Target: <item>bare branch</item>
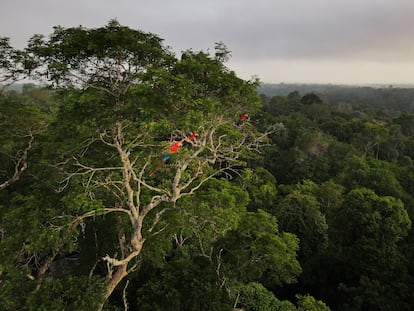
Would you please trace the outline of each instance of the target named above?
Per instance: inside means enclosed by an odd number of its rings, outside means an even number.
[[[154,228],[160,220],[162,215],[167,211],[172,209],[170,208],[165,208],[160,211],[156,213],[155,218],[154,218],[152,226],[148,229],[148,232],[152,233],[152,232]],[[154,235],[158,234],[156,233],[152,234]]]
[[[127,280],[126,284],[123,290],[123,296],[122,294],[123,299],[124,309],[126,311],[128,311],[128,304],[126,294],[126,290],[129,284],[129,280]]]
[[[128,256],[121,260],[119,260],[115,258],[109,257],[111,256],[107,255],[102,259],[104,260],[111,265],[117,267],[115,266],[120,266],[127,265],[132,259],[136,257],[140,254],[140,250],[138,250],[130,253]]]
[[[191,142],[192,147],[186,150],[183,156],[178,156],[172,180],[163,182],[158,185],[145,180],[147,169],[153,162],[152,145],[147,143],[146,133],[142,132],[134,135],[133,139],[129,140],[126,136],[126,125],[118,121],[110,132],[99,133],[99,140],[106,146],[112,148],[114,155],[119,162],[121,166],[105,167],[92,167],[83,163],[75,157],[75,172],[69,174],[68,179],[77,175],[86,176],[85,187],[92,185],[106,189],[117,203],[117,207],[88,212],[76,218],[73,222],[78,222],[88,217],[114,212],[122,212],[129,216],[130,223],[119,223],[117,229],[119,245],[118,253],[111,256],[107,254],[103,259],[107,264],[110,283],[107,289],[108,296],[115,287],[133,269],[137,266],[136,260],[139,256],[145,241],[143,231],[145,225],[147,234],[156,235],[164,231],[168,225],[157,227],[165,213],[174,207],[165,206],[156,210],[163,202],[174,204],[180,199],[186,196],[194,195],[205,183],[221,174],[226,174],[230,177],[239,173],[234,165],[239,165],[244,151],[256,151],[265,144],[268,136],[274,130],[270,130],[260,135],[255,134],[252,129],[246,128],[234,133],[223,133],[222,129],[229,125],[231,121],[213,115],[215,122],[212,126],[199,127],[200,137]],[[201,251],[204,256],[213,260],[212,250],[206,248],[199,238]],[[171,134],[171,141],[175,140],[175,136],[181,138],[186,136],[183,131],[177,130]],[[185,237],[175,235],[176,243],[185,243]],[[154,210],[152,221],[143,223],[149,213]],[[129,226],[130,238],[125,237],[124,226]],[[112,78],[116,82],[117,77],[113,74]],[[146,158],[142,159],[142,154],[146,154]],[[217,269],[219,275],[220,264]]]
[[[28,153],[32,148],[32,146],[34,139],[33,133],[30,130],[28,135],[29,139],[29,140],[25,149],[22,151],[15,164],[13,176],[4,182],[0,184],[0,190],[7,188],[9,186],[14,183],[18,181],[23,173],[28,167],[27,156],[28,158]]]

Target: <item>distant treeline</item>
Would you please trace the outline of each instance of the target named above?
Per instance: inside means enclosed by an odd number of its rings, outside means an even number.
[[[281,83],[279,84],[262,84],[258,89],[258,93],[268,96],[284,96],[296,91],[302,95],[310,93],[314,93],[323,99],[327,104],[334,105],[347,103],[354,105],[364,105],[379,109],[385,109],[391,112],[414,112],[414,88],[411,86],[391,86],[386,87],[382,86],[352,86],[324,84],[287,84]]]

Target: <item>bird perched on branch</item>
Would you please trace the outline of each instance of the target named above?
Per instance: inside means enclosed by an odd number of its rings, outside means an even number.
[[[193,141],[198,137],[198,133],[192,133],[187,137],[185,138],[180,141],[175,142],[162,156],[162,162],[151,172],[150,176],[154,175],[174,154],[178,152],[181,146],[188,146],[193,145]]]

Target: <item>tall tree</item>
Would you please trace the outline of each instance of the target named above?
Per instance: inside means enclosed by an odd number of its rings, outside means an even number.
[[[219,45],[219,53],[212,57],[206,53],[187,51],[179,61],[162,45],[162,40],[155,35],[138,31],[122,26],[116,21],[110,21],[104,28],[87,29],[82,27],[70,28],[55,27],[54,33],[47,39],[41,36],[33,36],[25,52],[37,64],[33,75],[57,89],[65,106],[57,118],[54,128],[57,154],[63,175],[62,186],[65,196],[64,201],[73,212],[59,228],[74,227],[103,215],[114,214],[111,231],[118,241],[117,246],[106,250],[107,254],[103,259],[107,266],[105,301],[121,281],[137,266],[145,241],[159,229],[157,225],[167,211],[177,206],[178,201],[196,193],[206,182],[219,175],[224,176],[233,174],[236,166],[243,165],[243,157],[256,150],[266,141],[266,137],[274,128],[263,134],[256,133],[253,127],[247,124],[240,128],[233,126],[239,115],[246,112],[253,113],[260,105],[255,90],[258,81],[243,81],[223,65],[223,48]],[[180,148],[158,172],[154,170],[161,162],[161,156],[171,145],[179,143]],[[184,141],[191,132],[198,132],[198,138],[191,141],[185,147]]]

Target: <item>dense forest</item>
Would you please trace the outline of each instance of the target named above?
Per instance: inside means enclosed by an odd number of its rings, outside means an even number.
[[[212,53],[185,51],[177,58],[156,35],[128,28],[113,20],[99,28],[55,28],[49,37],[34,35],[24,50],[13,49],[6,38],[0,38],[0,147],[0,310],[243,310],[247,311],[412,310],[414,306],[414,235],[411,222],[414,216],[414,114],[411,106],[389,104],[383,90],[372,88],[376,103],[361,98],[333,103],[317,91],[290,90],[286,95],[264,93],[258,80],[244,81],[225,66],[230,51],[220,42]],[[37,82],[23,84],[21,91],[10,89],[9,85],[26,79]]]
[[[347,103],[354,105],[365,105],[372,108],[388,110],[390,112],[414,112],[414,85],[373,85],[363,86],[319,84],[295,84],[281,83],[279,84],[261,84],[258,89],[259,93],[269,96],[286,96],[291,93],[297,91],[301,94],[314,93],[323,99],[326,104],[335,105]]]

